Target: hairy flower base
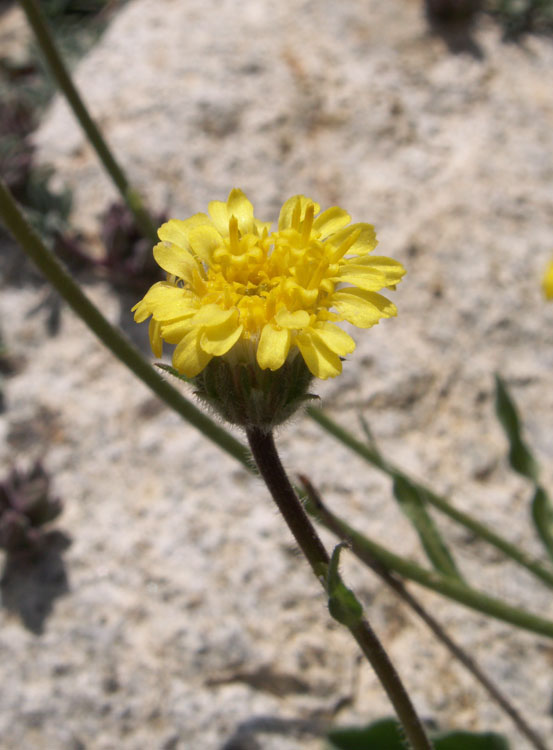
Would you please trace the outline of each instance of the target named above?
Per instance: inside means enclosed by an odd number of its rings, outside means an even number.
[[[223,358],[214,358],[193,381],[196,391],[196,395],[228,422],[246,428],[256,427],[267,432],[288,419],[307,401],[318,397],[307,392],[313,377],[301,356],[297,355],[288,359],[278,371],[262,370],[256,362],[249,364],[231,364]]]

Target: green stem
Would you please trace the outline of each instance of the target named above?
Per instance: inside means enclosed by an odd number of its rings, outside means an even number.
[[[316,577],[324,584],[324,573],[328,567],[330,559],[315,529],[311,523],[290,483],[279,458],[272,434],[252,427],[247,432],[248,441],[260,473],[294,537],[309,563]],[[347,626],[375,671],[397,713],[406,735],[414,750],[431,750],[431,746],[421,722],[403,685],[385,650],[367,621],[362,618],[355,625]]]
[[[210,419],[161,378],[135,347],[110,324],[87,298],[26,222],[8,190],[0,179],[0,217],[25,251],[50,282],[84,322],[113,353],[121,361],[159,397],[182,417],[193,425],[205,436],[238,461],[249,471],[253,471],[250,452],[226,430]],[[417,570],[426,575],[433,575],[407,560],[393,554],[376,544],[374,556],[406,577],[417,581]],[[522,628],[553,637],[553,624],[538,619],[541,624],[538,628],[526,625],[524,618],[504,617],[499,613],[502,605],[511,613],[520,611],[496,601],[495,616]],[[451,598],[458,599],[446,586],[439,586],[439,582],[446,580],[439,576],[433,576],[438,583],[430,587]],[[480,611],[487,611],[465,599],[462,603]],[[528,615],[533,623],[536,617]]]
[[[412,479],[388,461],[384,460],[378,452],[355,438],[352,434],[345,430],[319,409],[309,407],[307,411],[310,417],[338,440],[346,445],[365,460],[394,479],[401,478],[409,483],[425,496],[429,503],[451,518],[467,528],[490,544],[499,549],[507,556],[531,572],[537,577],[548,585],[553,587],[553,572],[548,569],[507,540],[493,532],[488,527],[471,516],[453,507],[447,500],[424,485]]]
[[[115,328],[106,319],[85,295],[58,261],[46,248],[38,236],[30,227],[21,213],[4,183],[0,179],[0,216],[21,247],[34,262],[48,280],[63,297],[77,314],[108,348],[119,359],[140,379],[169,406],[206,436],[249,469],[251,469],[250,454],[246,447],[192,404],[160,376],[135,347]]]
[[[387,569],[394,571],[404,577],[442,594],[468,607],[500,620],[549,638],[553,638],[553,622],[505,603],[478,591],[455,579],[444,576],[424,568],[391,552],[354,529],[325,507],[316,505],[313,509],[314,515],[319,517],[321,522],[341,539],[349,543],[355,555],[370,566],[377,560]]]
[[[114,157],[99,129],[91,117],[73,82],[69,73],[58,51],[52,35],[49,30],[44,14],[36,0],[19,0],[36,37],[38,44],[55,80],[97,154],[135,218],[144,236],[149,238],[153,243],[157,243],[157,230],[139,195],[129,183],[124,172]]]
[[[390,571],[375,558],[371,560],[367,554],[363,562],[391,588],[425,623],[435,636],[450,652],[474,677],[481,684],[491,697],[512,720],[519,730],[537,750],[549,750],[541,738],[527,722],[495,683],[484,672],[474,658],[467,653],[458,643],[453,640],[438,621],[422,606],[418,600],[406,587],[398,576]],[[306,476],[300,475],[300,480],[308,498],[316,510],[318,520],[340,537],[342,532],[340,526],[335,526],[333,516],[328,510],[322,499],[320,494]]]

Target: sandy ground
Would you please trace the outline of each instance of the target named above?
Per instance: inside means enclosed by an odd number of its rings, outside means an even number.
[[[530,36],[519,45],[506,45],[492,22],[483,18],[460,45],[431,32],[414,0],[313,2],[135,0],[127,5],[77,70],[77,82],[130,175],[153,205],[183,219],[239,186],[253,199],[259,218],[277,218],[279,206],[290,195],[304,191],[323,205],[343,205],[355,220],[375,223],[382,253],[403,261],[409,273],[394,295],[400,316],[356,336],[359,345],[340,378],[318,386],[325,409],[359,435],[358,413],[362,410],[386,454],[536,556],[544,556],[529,523],[530,486],[506,468],[504,438],[493,414],[493,372],[503,373],[524,415],[528,438],[543,466],[544,482],[552,488],[553,310],[540,297],[540,276],[553,250],[553,44]],[[43,316],[29,314],[45,293],[40,287],[2,287],[0,312],[5,342],[21,368],[5,384],[6,411],[0,416],[0,469],[42,458],[66,507],[57,525],[69,538],[38,571],[12,571],[4,586],[0,625],[0,744],[1,748],[210,750],[322,748],[321,732],[342,699],[348,699],[335,721],[360,724],[392,712],[373,674],[357,660],[356,648],[325,612],[325,602],[261,484],[160,404],[64,309],[60,335],[48,337]],[[530,747],[469,676],[381,584],[345,553],[342,566],[409,687],[420,713],[445,728],[503,731],[517,750]],[[392,549],[423,562],[416,537],[392,499],[389,484],[303,416],[278,435],[289,471],[309,473],[334,509]],[[421,598],[501,686],[546,738],[552,737],[553,648],[551,643],[421,591]],[[97,244],[97,216],[115,195],[62,101],[55,101],[35,138],[42,157],[75,192],[74,224]],[[438,516],[467,578],[482,589],[552,618],[551,594],[532,577]],[[85,289],[113,321],[128,324],[129,302],[98,282]]]

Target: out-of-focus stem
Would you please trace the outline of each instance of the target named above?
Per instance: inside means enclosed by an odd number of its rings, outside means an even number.
[[[499,688],[483,671],[474,658],[470,655],[456,642],[449,635],[438,621],[423,607],[415,596],[410,592],[399,578],[388,570],[375,558],[371,562],[366,555],[363,562],[391,588],[425,623],[439,641],[443,643],[453,655],[480,683],[492,698],[512,720],[519,730],[537,750],[549,750],[541,738],[532,728]],[[336,534],[341,537],[341,528],[334,528],[332,513],[330,514],[319,493],[307,477],[302,475],[300,480],[309,498],[315,509],[319,520]]]
[[[227,431],[212,420],[164,380],[139,352],[102,314],[85,295],[55,257],[44,245],[33,229],[29,226],[3,182],[0,179],[0,216],[21,247],[33,261],[56,290],[60,293],[70,306],[85,323],[112,352],[121,361],[160,398],[207,437],[249,469],[251,464],[249,451]]]
[[[420,492],[430,504],[492,545],[499,549],[507,556],[531,572],[549,586],[553,586],[553,572],[518,548],[518,547],[489,529],[486,525],[478,521],[468,514],[455,508],[445,499],[418,481],[414,480],[391,463],[386,460],[375,450],[368,445],[358,440],[349,432],[339,425],[320,409],[309,407],[307,411],[310,417],[334,437],[347,446],[368,462],[392,478],[400,478],[408,482]]]
[[[88,299],[28,224],[21,213],[4,183],[0,179],[0,217],[18,242],[48,280],[84,322],[112,352],[122,362],[170,407],[199,430],[202,434],[235,459],[249,471],[254,471],[249,451],[229,432],[205,415],[165,381],[119,331],[111,325]],[[360,535],[366,545],[372,545],[372,555],[388,568],[395,571],[469,607],[489,614],[519,627],[553,638],[553,623],[481,594],[424,569],[407,559],[394,554],[385,548]],[[344,534],[347,539],[349,533],[346,528]],[[467,591],[477,596],[464,595]]]
[[[157,243],[157,230],[137,191],[132,188],[123,170],[114,157],[102,134],[90,115],[59,53],[42,11],[36,0],[20,0],[21,5],[32,28],[42,53],[59,88],[63,94],[106,170],[133,214],[142,233],[154,243]]]
[[[500,620],[549,638],[553,638],[553,622],[489,596],[457,580],[424,568],[395,554],[357,531],[325,507],[325,512],[320,515],[320,521],[341,539],[347,542],[356,556],[370,566],[375,559],[387,569],[395,572],[407,579],[414,581],[470,608]],[[313,515],[318,516],[318,509],[314,506]]]

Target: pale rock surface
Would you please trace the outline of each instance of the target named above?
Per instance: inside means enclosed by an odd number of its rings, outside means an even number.
[[[361,409],[386,455],[454,498],[455,502],[536,555],[543,554],[529,523],[530,486],[506,470],[504,437],[493,416],[493,372],[503,373],[524,415],[528,438],[544,468],[544,482],[553,488],[553,309],[540,298],[540,276],[553,250],[553,47],[550,41],[528,37],[521,46],[503,44],[499,29],[483,19],[474,32],[474,53],[453,54],[441,38],[430,35],[418,3],[406,0],[260,2],[135,0],[127,5],[76,71],[76,80],[125,168],[152,204],[184,219],[240,185],[253,200],[260,219],[274,218],[287,196],[303,191],[325,206],[336,204],[377,227],[381,252],[403,261],[409,273],[394,295],[400,317],[356,335],[358,346],[340,377],[317,388],[331,414],[358,434]],[[27,317],[41,293],[3,288],[0,303],[6,344],[26,365],[6,383],[7,410],[1,417],[0,468],[42,456],[67,507],[58,524],[73,540],[64,555],[69,593],[55,600],[40,637],[24,629],[18,616],[0,613],[0,746],[51,750],[320,748],[315,719],[328,716],[341,698],[353,698],[337,720],[360,724],[392,712],[370,669],[358,665],[356,647],[326,614],[323,598],[260,483],[162,406],[65,310],[59,337],[46,338],[40,317]],[[342,565],[405,680],[421,713],[444,727],[504,731],[516,750],[530,747],[484,693],[380,583],[345,553]],[[337,512],[398,552],[423,561],[416,537],[394,504],[388,482],[319,430],[307,417],[300,417],[278,437],[289,471],[309,473]],[[548,642],[421,591],[420,597],[475,656],[546,738],[552,736],[553,646]],[[94,240],[98,216],[115,194],[64,103],[56,99],[36,137],[42,160],[53,163],[75,195],[74,223]],[[440,517],[466,576],[479,587],[553,619],[551,593],[499,555]],[[115,322],[119,304],[110,290],[97,284],[86,291]],[[274,676],[257,689],[242,678],[263,668],[289,676],[281,690]],[[267,730],[256,734],[258,745],[236,728],[249,723]]]

